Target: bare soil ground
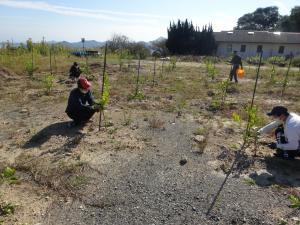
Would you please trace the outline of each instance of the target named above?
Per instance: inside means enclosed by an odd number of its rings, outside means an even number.
[[[264,143],[272,140],[272,136],[259,139],[256,158],[253,144],[246,148],[229,178],[209,215],[207,213],[243,141],[244,122],[233,122],[232,112],[239,113],[244,121],[246,116],[244,110],[251,98],[254,82],[255,69],[249,70],[247,75],[239,84],[230,86],[225,109],[210,111],[213,96],[218,92],[218,82],[227,76],[229,66],[219,65],[220,74],[214,82],[206,77],[205,67],[195,63],[178,63],[176,69],[161,75],[159,67],[153,84],[152,71],[153,65],[149,60],[142,63],[141,90],[146,98],[138,100],[128,100],[128,96],[135,91],[135,77],[130,69],[125,68],[121,72],[118,65],[109,64],[108,69],[110,77],[110,105],[105,111],[106,126],[98,130],[98,115],[94,116],[93,121],[84,127],[68,128],[69,119],[64,112],[69,92],[76,85],[66,81],[67,74],[62,73],[56,76],[55,84],[50,95],[46,95],[41,80],[43,74],[37,74],[33,80],[21,75],[17,75],[2,67],[0,71],[5,80],[0,85],[0,172],[8,165],[17,169],[18,182],[11,184],[3,178],[0,183],[0,203],[12,203],[15,207],[15,214],[0,217],[4,225],[39,224],[65,225],[70,224],[242,224],[297,224],[300,216],[299,210],[290,208],[289,194],[300,194],[300,159],[287,161],[272,157],[272,151],[265,147]],[[278,72],[277,82],[270,83],[267,67],[262,73],[259,83],[256,101],[263,124],[269,121],[263,114],[277,104],[285,104],[291,111],[300,112],[299,74],[293,72],[283,100],[279,100],[284,72]],[[101,74],[100,64],[92,63],[91,67],[94,78]],[[95,96],[99,96],[98,82],[93,80]]]

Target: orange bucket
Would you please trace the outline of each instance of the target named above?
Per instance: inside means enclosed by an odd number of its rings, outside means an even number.
[[[245,73],[244,69],[240,68],[238,69],[237,69],[236,73],[239,78],[243,78],[245,74]]]

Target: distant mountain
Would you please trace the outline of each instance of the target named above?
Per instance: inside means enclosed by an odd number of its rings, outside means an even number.
[[[86,40],[84,44],[85,48],[99,48],[104,46],[105,44],[105,42],[100,42],[93,40]],[[82,48],[82,42],[71,42],[64,41],[60,42],[57,42],[57,44],[60,44],[69,48]]]
[[[100,42],[93,40],[88,40],[84,42],[86,48],[99,48],[105,46],[105,42]],[[63,41],[61,42],[57,42],[57,44],[60,44],[67,47],[72,48],[82,48],[82,42],[71,42]],[[160,37],[152,41],[147,42],[141,41],[138,43],[143,43],[146,47],[150,49],[152,48],[152,44],[158,42],[166,40],[166,38],[162,37]]]
[[[48,41],[47,44],[59,44],[69,48],[74,48],[81,49],[82,47],[82,42],[77,42],[59,41],[61,42],[53,41]],[[99,42],[95,40],[86,40],[84,44],[86,48],[100,48],[104,46],[105,46],[105,42]],[[137,42],[144,44],[147,48],[151,49],[153,48],[153,44],[158,42],[166,40],[166,38],[162,37],[160,37],[152,41],[147,42],[143,41]],[[13,47],[17,47],[20,46],[20,43],[13,43]],[[22,43],[25,45],[26,45],[26,43]]]
[[[150,43],[154,43],[163,41],[167,40],[167,39],[161,36],[161,37],[158,38],[152,41],[150,41]]]

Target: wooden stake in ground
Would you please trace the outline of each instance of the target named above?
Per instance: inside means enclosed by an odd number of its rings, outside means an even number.
[[[234,160],[230,168],[227,173],[223,182],[217,192],[215,196],[206,213],[207,216],[209,216],[215,205],[219,196],[225,185],[229,177],[233,171],[233,168],[234,170],[236,163],[237,165],[243,150],[244,152],[244,150],[246,146],[246,142],[244,138],[244,141],[241,147],[237,152]],[[254,104],[254,102],[257,86],[261,64],[263,52],[261,52],[259,64],[257,70],[256,79],[252,97],[251,104],[250,108],[252,109]],[[249,125],[250,121],[250,117],[249,115],[248,120],[247,127],[245,131],[246,132],[248,132],[250,128]]]
[[[290,54],[290,59],[288,67],[284,81],[281,94],[281,98],[280,101],[282,101],[284,94],[284,93],[286,89],[286,85],[287,87],[289,73],[293,58],[293,56],[294,55]]]
[[[156,57],[154,57],[154,67],[153,80],[153,88],[155,84],[156,68]]]
[[[56,51],[53,45],[53,50],[52,55],[53,53],[54,64],[55,74],[57,74],[57,67],[56,58],[56,54],[55,53]]]
[[[32,68],[31,66],[32,70],[32,75],[33,77],[34,67],[34,54],[33,49],[34,47],[32,43],[31,54],[31,64]]]
[[[52,71],[52,47],[51,45],[49,49],[50,61],[50,74],[52,75],[53,74]]]
[[[165,59],[163,57],[162,62],[161,75],[161,77],[163,77],[164,67]]]
[[[107,42],[105,46],[104,61],[103,67],[102,82],[101,95],[101,99],[103,99],[104,89],[105,79],[106,69],[106,65],[107,49]],[[99,119],[99,132],[101,128],[102,118],[102,116],[104,120],[104,110],[102,109],[100,110]]]
[[[137,96],[139,92],[139,86],[140,72],[140,54],[139,57],[138,66],[138,70],[136,84],[135,96]]]

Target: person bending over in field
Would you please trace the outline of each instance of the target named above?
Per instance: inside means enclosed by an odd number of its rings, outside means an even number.
[[[100,108],[100,106],[96,104],[95,103],[94,98],[90,89],[91,89],[91,83],[85,78],[80,78],[77,82],[77,88],[73,89],[70,94],[68,101],[68,104],[65,112],[66,112],[69,117],[73,120],[70,124],[71,128],[73,126],[84,124],[89,121],[94,114],[95,112],[99,112]]]
[[[278,151],[274,155],[278,157],[290,158],[294,158],[296,156],[300,156],[300,116],[294,113],[289,113],[286,107],[281,106],[277,106],[272,109],[271,113],[270,111],[267,115],[272,117],[275,121],[258,130],[258,134],[262,134],[269,133],[275,129],[275,135],[276,141],[267,145],[272,149],[276,149]]]
[[[77,62],[74,62],[70,69],[69,74],[69,78],[72,80],[76,80],[80,77],[81,71],[79,66]]]
[[[233,54],[233,56],[230,62],[232,65],[232,67],[230,73],[230,81],[232,81],[234,77],[236,83],[238,83],[237,75],[237,71],[241,65],[241,68],[243,68],[242,64],[242,60],[241,58],[237,53],[237,51],[234,51]]]

